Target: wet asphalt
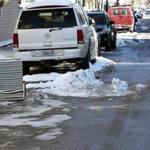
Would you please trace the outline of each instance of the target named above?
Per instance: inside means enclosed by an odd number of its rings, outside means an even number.
[[[103,56],[116,61],[115,70],[103,76],[103,81],[107,83],[111,82],[112,78],[118,78],[126,81],[129,83],[129,87],[133,92],[125,96],[115,97],[89,97],[85,98],[77,97],[61,97],[50,95],[44,95],[32,90],[27,90],[27,95],[25,101],[0,103],[0,150],[149,150],[150,144],[150,116],[149,118],[150,110],[150,40],[146,39],[130,40],[127,35],[125,40],[126,46],[118,45],[117,49],[111,52],[102,52],[102,56]],[[50,122],[44,121],[52,115],[65,115],[69,118],[53,126],[50,125]],[[140,24],[148,26],[150,24],[150,20],[142,20],[141,23],[137,25],[137,35],[150,33],[150,27],[143,31]],[[60,107],[51,108],[50,100],[63,102],[64,104]],[[137,89],[135,84],[143,84],[147,86],[143,89]],[[53,129],[58,129],[62,132],[58,132],[52,135]],[[39,136],[45,134],[44,138],[38,138]],[[39,114],[39,112],[46,108],[46,110]],[[19,119],[23,121],[19,124]],[[18,114],[22,114],[20,118]],[[42,125],[34,125],[37,123]],[[3,120],[5,123],[1,124]],[[55,137],[52,140],[51,137]]]

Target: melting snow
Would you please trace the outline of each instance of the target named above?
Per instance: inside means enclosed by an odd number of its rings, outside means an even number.
[[[58,73],[32,75],[24,76],[24,79],[26,82],[32,82],[26,85],[28,89],[32,88],[43,92],[43,94],[50,94],[62,96],[67,96],[86,97],[92,97],[97,96],[95,97],[108,96],[119,96],[124,95],[128,93],[128,83],[124,81],[122,81],[118,79],[113,79],[111,84],[104,84],[101,79],[96,79],[95,74],[97,72],[102,70],[106,67],[113,67],[114,63],[114,62],[108,59],[102,57],[98,57],[96,63],[92,64],[90,64],[90,68],[86,70],[78,70],[73,72],[69,72],[64,74],[56,74]],[[40,83],[32,83],[33,82],[32,81],[36,82],[37,81]],[[45,81],[47,82],[42,82]]]
[[[148,86],[144,84],[136,84],[136,88],[139,92],[140,91],[146,88]]]
[[[62,135],[63,133],[61,129],[60,128],[56,128],[56,129],[51,130],[48,132],[42,134],[35,137],[35,139],[48,141],[54,139],[59,135]]]

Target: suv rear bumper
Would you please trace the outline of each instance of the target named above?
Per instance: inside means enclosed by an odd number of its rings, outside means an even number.
[[[75,49],[61,49],[49,50],[45,49],[41,50],[23,50],[19,51],[14,49],[14,54],[17,59],[21,59],[23,61],[34,61],[51,60],[64,60],[78,58],[85,58],[87,53],[88,52],[82,49],[77,48]]]

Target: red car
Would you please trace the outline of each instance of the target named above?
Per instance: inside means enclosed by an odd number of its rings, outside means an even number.
[[[135,20],[132,8],[131,6],[119,6],[115,7],[109,7],[108,9],[108,13],[110,17],[111,20],[115,22],[117,29],[126,29],[131,31],[132,32],[134,31],[135,27]]]

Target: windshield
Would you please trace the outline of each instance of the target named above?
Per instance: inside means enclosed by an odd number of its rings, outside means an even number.
[[[76,26],[76,22],[73,10],[74,9],[68,8],[63,9],[61,8],[59,9],[48,9],[24,11],[23,12],[20,18],[18,28],[21,29],[31,29],[46,28],[63,27],[61,28]]]
[[[104,15],[102,14],[88,14],[89,16],[95,20],[96,25],[105,25],[106,23],[106,19]]]

